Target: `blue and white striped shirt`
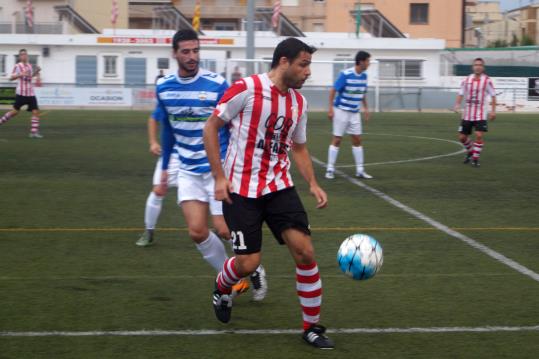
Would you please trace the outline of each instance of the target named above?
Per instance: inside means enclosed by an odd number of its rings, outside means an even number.
[[[167,120],[160,119],[162,124],[163,169],[167,169],[170,156],[172,152],[178,153],[180,162],[180,170],[197,174],[207,173],[211,170],[203,144],[203,130],[206,120],[212,113],[228,86],[227,82],[222,76],[206,70],[200,69],[195,77],[188,79],[179,78],[176,74],[168,75],[158,80],[156,88],[157,106],[162,109],[153,113],[158,116],[164,112]],[[225,126],[219,131],[221,152],[221,157],[224,158],[228,146],[229,134],[229,129]]]
[[[365,71],[359,74],[355,71],[355,67],[354,67],[341,71],[339,77],[335,83],[334,88],[338,94],[334,102],[334,106],[340,109],[352,112],[359,112],[363,99],[367,92],[367,74]]]

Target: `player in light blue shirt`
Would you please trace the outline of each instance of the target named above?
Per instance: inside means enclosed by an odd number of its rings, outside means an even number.
[[[136,241],[136,245],[142,247],[146,247],[154,244],[154,233],[162,208],[162,203],[167,191],[165,187],[161,186],[162,168],[161,146],[158,138],[159,124],[167,120],[168,116],[162,107],[157,106],[148,120],[147,124],[147,128],[149,144],[149,152],[159,157],[155,167],[153,178],[153,187],[148,197],[145,205],[144,218],[145,230],[138,240]],[[168,168],[168,180],[167,187],[177,187],[177,176],[179,168],[179,161],[177,152],[170,157]]]
[[[355,61],[355,66],[342,71],[330,92],[328,116],[333,126],[333,137],[328,150],[328,158],[327,169],[325,177],[329,179],[334,179],[335,164],[338,156],[339,148],[343,136],[346,132],[351,135],[352,150],[356,165],[356,177],[367,179],[373,178],[364,171],[364,154],[361,142],[362,126],[361,117],[360,113],[363,108],[365,121],[369,121],[369,114],[366,94],[367,90],[368,79],[366,71],[370,64],[370,54],[364,51],[360,51],[356,54]]]
[[[162,122],[162,171],[161,186],[165,188],[168,182],[168,170],[170,162],[176,154],[180,163],[177,176],[178,202],[181,206],[191,239],[195,242],[204,259],[219,273],[222,269],[227,256],[224,246],[220,238],[230,240],[230,233],[223,217],[222,203],[214,199],[214,181],[203,143],[203,129],[207,119],[211,115],[228,86],[226,80],[218,74],[199,68],[200,54],[200,45],[197,33],[192,30],[180,30],[173,36],[173,55],[177,60],[179,68],[178,72],[164,77],[158,80],[156,86],[157,108],[166,115]],[[264,298],[267,288],[263,268],[259,267],[256,275],[252,276],[254,298],[260,300]],[[223,159],[228,147],[229,129],[224,126],[219,133],[221,155]],[[247,290],[249,286],[246,280],[236,285],[233,289],[237,294]],[[210,232],[208,224],[209,214],[211,214],[213,225],[217,233]]]

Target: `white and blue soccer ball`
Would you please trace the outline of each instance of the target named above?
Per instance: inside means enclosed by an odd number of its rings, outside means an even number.
[[[378,241],[369,235],[361,234],[354,234],[345,239],[339,248],[337,258],[340,269],[347,275],[356,280],[365,280],[373,277],[380,269],[383,263],[383,250]]]

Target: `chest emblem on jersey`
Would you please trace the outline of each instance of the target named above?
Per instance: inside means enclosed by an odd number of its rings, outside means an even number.
[[[208,98],[208,94],[204,91],[201,91],[198,96],[198,98],[202,101],[206,100]]]

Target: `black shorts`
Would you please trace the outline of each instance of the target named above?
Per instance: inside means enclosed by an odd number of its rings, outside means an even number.
[[[488,124],[486,120],[476,121],[470,121],[462,120],[458,132],[465,135],[469,135],[472,133],[472,129],[475,128],[475,131],[488,132]]]
[[[26,96],[16,95],[14,104],[13,106],[17,111],[21,109],[21,107],[27,105],[27,111],[31,112],[31,111],[40,109],[38,107],[37,98],[34,96]]]
[[[266,222],[276,239],[281,244],[285,244],[282,235],[283,231],[292,228],[297,229],[309,235],[311,234],[307,215],[298,194],[294,188],[290,188],[268,194],[258,198],[249,198],[241,196],[237,194],[231,194],[232,205],[223,201],[223,215],[231,233],[233,244],[233,249],[236,254],[250,254],[260,252],[262,243],[262,228],[263,222]]]

